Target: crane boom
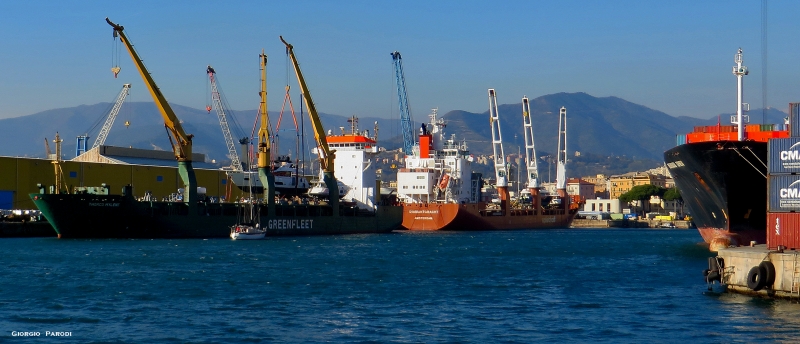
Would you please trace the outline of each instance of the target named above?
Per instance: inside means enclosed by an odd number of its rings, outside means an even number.
[[[492,140],[494,163],[496,178],[496,186],[501,205],[501,210],[504,216],[507,213],[509,196],[508,187],[508,174],[505,162],[505,157],[502,143],[502,139],[496,95],[495,89],[489,89],[489,105],[490,121],[492,136]]]
[[[538,169],[534,139],[531,115],[529,103],[529,100],[526,96],[522,98],[522,109],[523,115],[524,133],[527,171],[528,173],[528,188],[539,188]]]
[[[209,65],[206,72],[208,74],[211,86],[211,96],[214,107],[219,119],[220,125],[226,144],[228,151],[228,156],[231,160],[231,167],[233,171],[242,171],[242,165],[229,127],[225,110],[223,106],[215,75],[216,73],[214,68]]]
[[[397,51],[391,53],[395,71],[395,77],[397,85],[398,98],[398,102],[400,114],[404,144],[403,149],[405,154],[411,154],[413,147],[415,144],[411,113],[409,108],[404,76],[401,54]]]
[[[298,63],[293,52],[293,46],[284,40],[281,35],[280,39],[285,45],[293,66],[302,95],[308,111],[308,115],[314,131],[315,138],[317,145],[323,178],[327,188],[328,188],[329,202],[333,207],[334,211],[334,216],[338,216],[338,201],[339,203],[338,186],[334,174],[334,170],[335,150],[330,150],[322,125],[310,93],[307,87]]]
[[[258,176],[264,189],[264,197],[267,203],[267,216],[275,216],[275,185],[275,179],[270,166],[271,158],[271,151],[269,130],[270,126],[267,108],[267,91],[266,74],[267,56],[262,49],[262,53],[259,55],[261,78],[260,103],[259,107],[260,127],[258,131]]]
[[[187,135],[183,129],[181,124],[171,107],[150,75],[143,62],[134,49],[124,32],[124,26],[113,23],[106,17],[106,22],[113,27],[115,38],[117,35],[124,44],[150,93],[154,100],[155,104],[163,118],[166,128],[170,135],[170,140],[174,154],[178,163],[179,173],[184,183],[187,194],[185,200],[189,207],[190,215],[196,210],[197,188],[196,178],[192,165],[192,140],[194,135]]]
[[[129,90],[131,86],[130,84],[124,84],[122,89],[117,98],[115,103],[98,135],[91,149],[104,145],[111,128],[124,101],[129,93]]]
[[[567,155],[566,153],[567,149],[566,145],[567,141],[566,132],[566,108],[562,106],[559,112],[559,121],[558,144],[557,158],[556,181],[556,187],[561,197],[566,197],[566,169]],[[563,196],[561,194],[563,190]]]

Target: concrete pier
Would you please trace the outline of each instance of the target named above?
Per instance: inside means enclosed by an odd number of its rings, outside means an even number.
[[[720,280],[721,284],[727,285],[727,291],[744,294],[793,299],[800,299],[800,252],[792,250],[778,251],[770,251],[764,244],[760,245],[722,249],[718,251],[718,257],[723,259],[724,264],[721,269]],[[769,279],[765,276],[751,277],[750,286],[754,285],[756,280],[763,278],[767,281],[761,290],[755,290],[748,286],[748,277],[753,269],[763,263],[774,265],[774,283],[766,285]]]

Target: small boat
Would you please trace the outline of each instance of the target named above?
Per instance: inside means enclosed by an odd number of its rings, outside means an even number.
[[[260,239],[264,239],[266,234],[266,230],[261,228],[260,229],[260,224],[256,223],[255,225],[245,224],[238,224],[231,227],[231,231],[230,235],[231,239],[236,240],[245,240]]]

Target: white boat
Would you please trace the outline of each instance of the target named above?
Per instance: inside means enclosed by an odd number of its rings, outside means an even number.
[[[266,230],[261,228],[260,228],[259,224],[251,225],[241,224],[231,226],[231,231],[230,235],[231,239],[236,240],[245,240],[260,239],[264,239],[266,234]]]
[[[275,185],[276,193],[282,195],[298,195],[305,194],[309,189],[310,185],[307,179],[298,174],[297,166],[289,161],[285,160],[276,160],[274,166],[273,174],[275,179]],[[243,191],[250,192],[252,186],[252,193],[263,193],[263,187],[256,171],[230,171],[229,174],[233,183]]]
[[[327,197],[329,193],[329,190],[324,182],[321,177],[308,191],[308,195],[317,197],[322,198]],[[339,198],[343,198],[347,194],[348,188],[345,184],[337,180],[337,183],[339,191]]]

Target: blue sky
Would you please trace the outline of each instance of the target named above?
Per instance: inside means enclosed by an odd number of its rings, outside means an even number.
[[[112,30],[104,21],[105,16],[123,26],[165,95],[173,103],[203,109],[208,102],[205,66],[214,65],[223,91],[233,110],[256,109],[258,102],[258,55],[263,47],[269,56],[269,109],[279,110],[287,78],[286,58],[279,34],[292,43],[319,111],[333,114],[397,118],[396,93],[390,52],[396,50],[402,53],[412,114],[421,119],[433,108],[482,112],[487,110],[486,88],[497,88],[499,103],[518,103],[523,95],[533,97],[560,92],[585,92],[595,96],[615,96],[678,116],[709,118],[723,112],[735,112],[736,81],[731,72],[735,51],[742,46],[750,73],[745,79],[745,100],[754,108],[761,108],[761,1],[743,1],[471,1],[134,1],[0,1],[3,18],[0,25],[0,118],[18,117],[49,109],[113,101],[124,82],[133,84],[129,101],[152,101],[128,55],[123,51],[119,79],[111,73]],[[770,1],[769,6],[768,105],[785,110],[789,101],[800,101],[800,64],[794,62],[800,57],[800,23],[789,14],[800,13],[800,1]],[[295,104],[299,103],[296,81],[290,78]]]

